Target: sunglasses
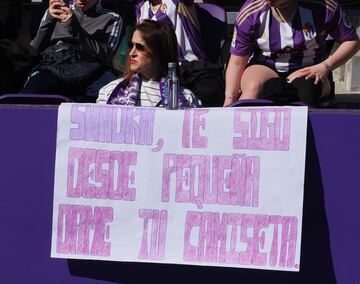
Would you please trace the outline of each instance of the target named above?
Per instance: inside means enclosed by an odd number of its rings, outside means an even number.
[[[128,43],[128,47],[131,51],[135,45],[136,52],[137,51],[142,53],[149,52],[149,51],[143,44],[139,43],[135,43],[131,41]]]

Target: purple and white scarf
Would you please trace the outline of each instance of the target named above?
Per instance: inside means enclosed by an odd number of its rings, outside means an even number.
[[[112,92],[107,101],[107,104],[126,105],[134,106],[139,105],[140,99],[141,79],[138,74],[134,74],[128,81],[127,78],[119,83]],[[179,108],[194,107],[199,107],[199,104],[191,92],[186,94],[185,93],[183,88],[180,88],[179,99]],[[163,108],[166,97],[165,93],[166,85],[166,79],[162,78],[159,83],[159,87],[160,91],[161,99],[158,106]]]

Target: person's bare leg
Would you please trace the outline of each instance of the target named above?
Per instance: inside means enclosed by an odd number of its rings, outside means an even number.
[[[261,65],[251,65],[245,69],[241,79],[241,93],[240,100],[245,99],[257,99],[261,93],[263,89],[263,85],[266,80],[279,77],[276,72],[268,67]]]

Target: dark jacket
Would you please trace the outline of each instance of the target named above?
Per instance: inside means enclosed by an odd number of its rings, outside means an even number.
[[[101,1],[91,9],[85,12],[80,11],[75,5],[71,5],[73,12],[73,16],[63,24],[54,19],[47,9],[41,21],[37,35],[31,42],[32,46],[41,53],[50,46],[58,45],[63,47],[68,45],[61,45],[62,42],[79,44],[86,52],[92,55],[100,63],[110,66],[114,52],[117,48],[121,34],[122,22],[121,17],[115,13],[102,7]]]

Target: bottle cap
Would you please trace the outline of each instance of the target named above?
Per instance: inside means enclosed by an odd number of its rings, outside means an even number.
[[[169,62],[168,65],[169,70],[171,68],[172,69],[176,68],[177,64],[174,62]]]

